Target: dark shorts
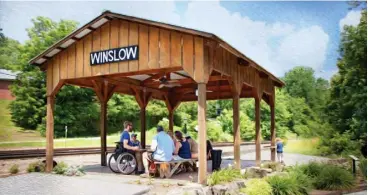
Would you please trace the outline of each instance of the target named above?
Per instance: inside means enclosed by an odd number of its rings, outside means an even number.
[[[284,153],[281,151],[277,151],[277,153]]]

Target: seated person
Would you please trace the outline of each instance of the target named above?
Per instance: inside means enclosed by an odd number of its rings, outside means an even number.
[[[198,157],[198,143],[193,139],[189,136],[186,136],[185,139],[189,142],[190,146],[191,156],[193,159],[197,159]]]
[[[131,140],[130,142],[130,137],[129,132],[131,132],[133,128],[132,122],[126,121],[124,123],[124,129],[121,135],[120,142],[124,143],[123,144],[123,148],[127,150],[131,153],[134,154],[137,160],[138,169],[137,172],[140,173],[144,172],[144,168],[141,156],[141,153],[136,153],[135,151],[139,150],[139,146],[133,146]]]
[[[174,154],[179,156],[179,157],[184,159],[188,159],[192,158],[190,147],[190,145],[188,141],[184,138],[182,133],[179,131],[175,131],[175,138],[177,139],[176,146]]]
[[[132,132],[131,139],[132,139],[131,142],[131,146],[138,146],[141,150],[141,147],[142,149],[141,144],[139,140],[137,140],[137,134],[133,133]]]

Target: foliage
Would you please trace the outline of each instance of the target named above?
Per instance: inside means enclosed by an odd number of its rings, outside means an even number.
[[[85,175],[85,172],[82,166],[71,166],[67,168],[64,174],[64,175],[69,176],[81,176]]]
[[[289,177],[295,181],[296,181],[297,185],[297,187],[299,194],[306,195],[308,195],[310,191],[312,188],[312,182],[311,178],[306,175],[302,172],[297,170],[295,170],[289,173]]]
[[[367,179],[367,160],[366,158],[362,158],[361,160],[360,158],[359,167],[360,171],[366,181]]]
[[[68,165],[67,164],[63,162],[59,162],[53,169],[53,173],[54,172],[57,174],[61,174],[61,175],[65,173],[68,169]]]
[[[241,188],[241,192],[243,192],[248,195],[271,195],[272,193],[272,189],[271,187],[265,180],[261,179],[249,179],[251,180],[247,181],[247,187],[242,189]]]
[[[359,153],[360,143],[351,141],[353,138],[352,139],[352,134],[349,132],[345,132],[341,134],[335,131],[330,129],[330,130],[325,132],[323,138],[322,136],[320,151],[322,155],[339,154],[348,155],[352,154],[359,155]]]
[[[208,177],[207,182],[208,185],[211,186],[219,184],[233,181],[237,179],[245,179],[246,176],[241,174],[240,170],[238,170],[231,168],[225,168],[227,169],[223,169],[214,172]]]
[[[324,167],[315,179],[314,184],[314,185],[317,189],[334,190],[339,190],[348,189],[352,188],[355,184],[355,180],[352,174],[346,170],[336,166],[330,166],[332,165]]]
[[[20,46],[21,46],[19,42],[10,38],[4,36],[0,36],[0,69],[17,70],[21,69],[20,68],[18,63],[18,59],[20,54]]]
[[[320,140],[321,139],[315,138],[311,139],[305,139],[291,140],[286,143],[288,144],[284,144],[284,152],[291,153],[295,153],[309,155],[321,155],[322,153],[322,151],[320,147],[319,148]],[[283,143],[285,143],[284,140],[283,138]]]
[[[9,172],[12,174],[17,174],[19,171],[19,165],[15,164],[14,164],[10,167]]]
[[[299,183],[293,177],[287,176],[282,176],[274,175],[276,176],[267,177],[266,180],[270,185],[272,189],[272,195],[296,195],[300,194],[299,189]]]
[[[36,161],[38,162],[33,162],[29,164],[27,168],[27,172],[44,172],[45,170],[45,164],[40,161]]]
[[[334,130],[334,133],[325,135],[327,140],[332,139],[336,139],[340,136],[347,137],[357,143],[362,142],[366,143],[367,133],[367,71],[367,17],[367,11],[363,9],[360,23],[357,27],[351,26],[345,26],[344,31],[341,36],[340,51],[340,58],[337,64],[339,70],[337,74],[335,74],[331,80],[331,86],[329,100],[325,110],[328,116],[328,119]],[[331,152],[338,154],[342,152],[341,148],[346,141],[342,141],[340,146],[331,149]],[[332,147],[331,143],[327,141],[322,144],[326,147]]]
[[[267,161],[269,162],[265,162],[261,164],[262,169],[263,168],[268,168],[273,170],[271,171],[279,171],[280,167],[281,169],[281,164],[277,162]]]

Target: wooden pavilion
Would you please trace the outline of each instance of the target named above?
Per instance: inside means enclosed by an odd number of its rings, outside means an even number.
[[[54,118],[53,113],[55,96],[63,85],[73,85],[90,88],[94,90],[101,106],[100,124],[101,146],[101,165],[106,167],[106,126],[107,102],[114,93],[133,95],[140,106],[141,132],[141,142],[145,148],[146,119],[146,106],[151,98],[165,101],[168,110],[170,125],[169,131],[173,131],[173,113],[181,102],[198,101],[199,151],[199,167],[198,182],[205,183],[207,166],[206,159],[206,100],[233,99],[234,155],[235,167],[240,169],[240,143],[239,98],[255,98],[256,140],[256,162],[259,166],[261,160],[260,103],[262,99],[270,105],[271,113],[271,146],[275,146],[275,87],[282,87],[284,83],[266,70],[214,34],[134,17],[119,14],[106,11],[85,25],[64,38],[31,60],[30,63],[40,66],[47,74],[47,125],[46,136],[47,142],[46,149],[47,171],[52,171],[54,127]],[[275,149],[271,147],[271,159],[275,161]]]

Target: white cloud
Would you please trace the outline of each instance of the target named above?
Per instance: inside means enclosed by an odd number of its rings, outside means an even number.
[[[339,21],[340,32],[341,31],[343,31],[345,25],[357,26],[359,24],[361,16],[361,12],[357,10],[353,10],[349,12],[348,12],[346,16]]]
[[[287,71],[296,66],[308,66],[318,70],[323,66],[326,56],[329,37],[320,26],[310,26],[302,28],[297,28],[290,24],[277,22],[272,24],[261,21],[255,21],[245,16],[242,16],[238,13],[231,13],[217,2],[189,2],[187,11],[182,18],[184,24],[193,28],[199,29],[213,33],[221,37],[246,55],[251,58],[271,72],[281,77]]]
[[[321,68],[325,60],[329,38],[320,26],[306,26],[302,28],[298,28],[290,24],[281,22],[269,23],[262,21],[256,21],[246,17],[247,13],[234,13],[221,6],[219,2],[189,2],[187,8],[182,15],[178,14],[175,3],[171,1],[159,2],[131,2],[88,2],[88,6],[83,2],[68,2],[68,4],[61,2],[29,2],[23,3],[11,2],[7,2],[7,10],[12,10],[2,14],[5,14],[9,20],[3,20],[4,29],[4,33],[9,36],[15,36],[12,38],[24,37],[24,28],[31,26],[30,19],[40,14],[42,9],[42,15],[58,20],[62,18],[78,20],[83,25],[98,15],[105,9],[120,13],[125,14],[197,29],[213,33],[222,38],[240,51],[277,76],[281,76],[293,67],[302,65],[311,67],[317,69]],[[13,25],[15,23],[20,25]]]

